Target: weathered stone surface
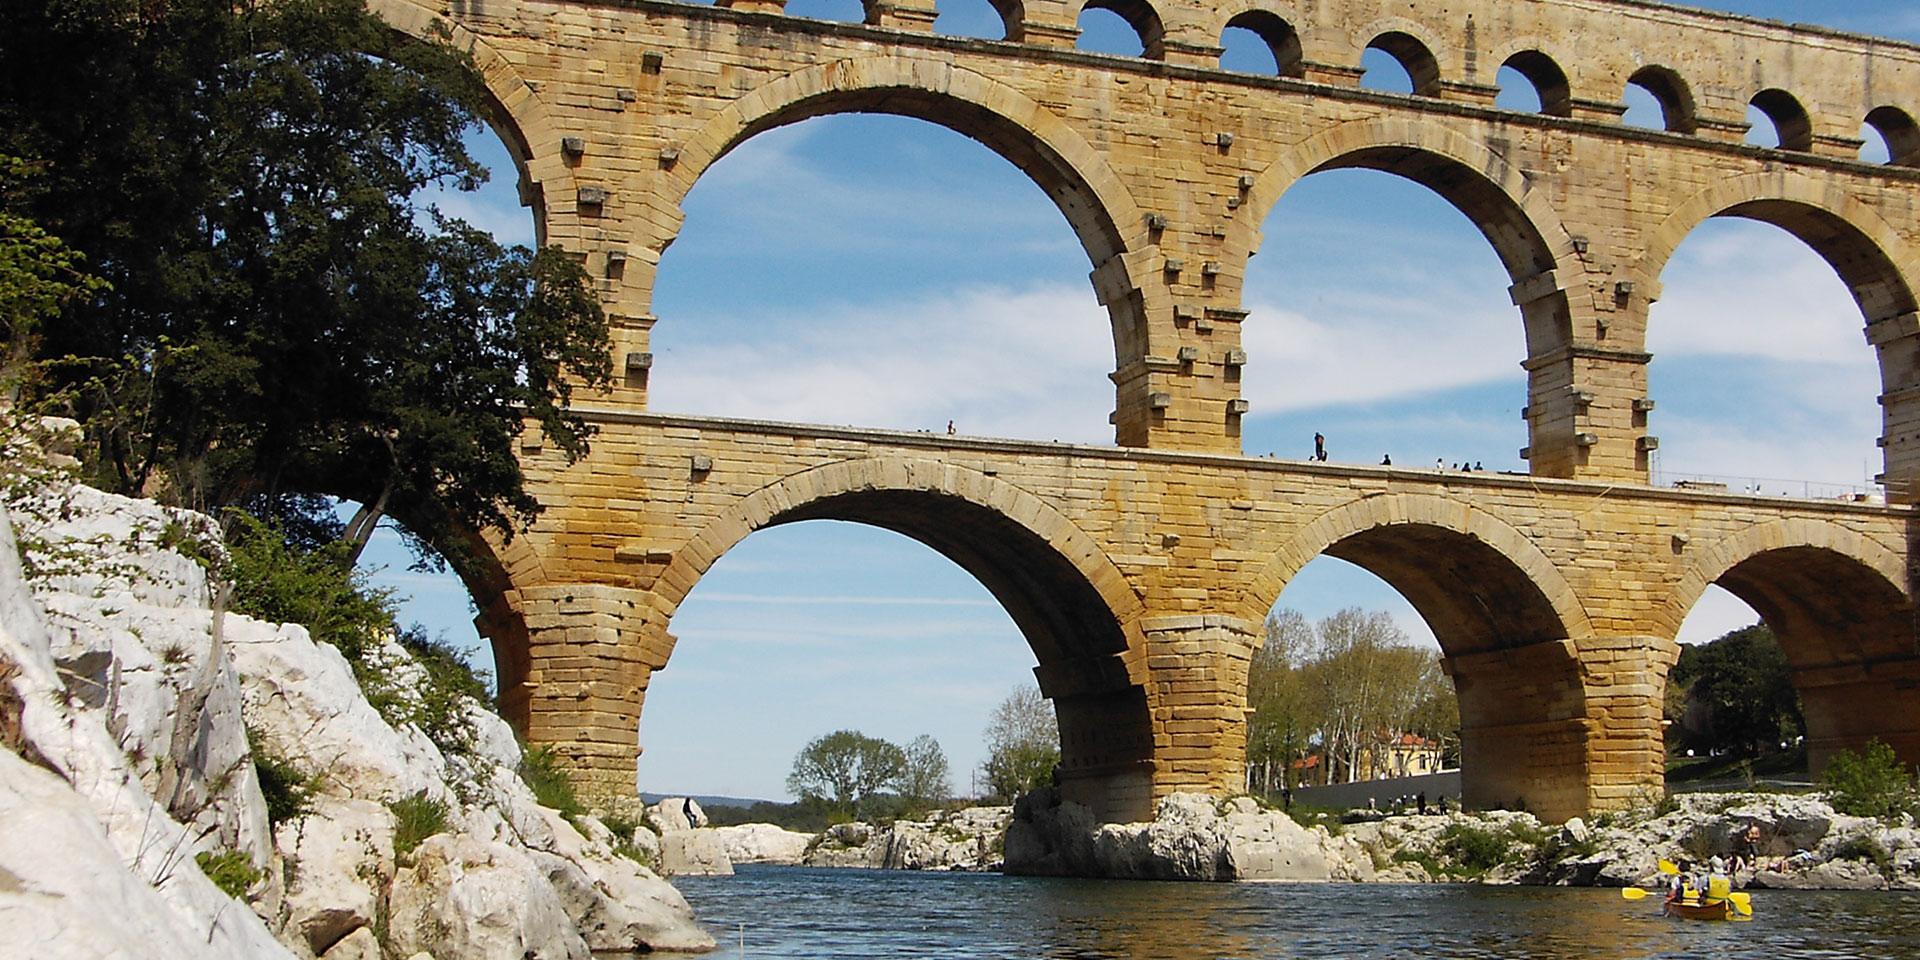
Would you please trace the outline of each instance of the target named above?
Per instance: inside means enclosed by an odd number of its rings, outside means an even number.
[[[326,774],[329,789],[345,796],[385,803],[421,793],[443,803],[451,801],[444,758],[417,729],[395,729],[369,704],[344,657],[334,647],[312,641],[301,626],[267,624],[230,614],[226,621],[226,636],[236,668],[244,679],[245,715],[260,738],[259,747],[294,764],[308,775]]]
[[[660,841],[662,871],[668,875],[732,875],[734,871],[723,840],[710,829],[691,829],[661,834]]]
[[[0,926],[10,955],[58,960],[71,958],[169,956],[238,959],[292,957],[268,937],[237,950],[229,938],[210,946],[200,925],[213,916],[193,917],[131,870],[91,812],[88,803],[53,773],[25,762],[9,750],[0,750],[0,818],[8,827],[0,832]],[[251,920],[251,915],[221,897],[227,906]]]
[[[309,813],[281,824],[276,833],[280,857],[293,866],[284,897],[284,939],[300,941],[313,956],[329,955],[344,938],[373,924],[381,911],[382,900],[395,872],[393,815],[379,803],[323,794],[313,799]]]
[[[698,803],[690,798],[666,798],[646,809],[645,818],[658,834],[664,834],[707,827],[709,819]]]
[[[801,862],[814,835],[786,829],[772,824],[757,823],[712,828],[715,835],[719,837],[730,861],[735,864],[750,863],[764,863],[793,865]]]
[[[528,854],[507,845],[445,834],[429,838],[414,852],[411,864],[397,872],[389,899],[389,944],[402,955],[421,950],[468,960],[522,960],[530,954],[548,960],[591,960],[590,950],[569,917],[555,888]]]
[[[1082,805],[1060,800],[1052,790],[1040,790],[1018,802],[1006,839],[1006,872],[1015,874],[1100,876],[1176,880],[1276,880],[1313,881],[1374,879],[1372,863],[1358,845],[1330,837],[1323,828],[1304,829],[1281,812],[1260,810],[1250,799],[1222,801],[1203,795],[1175,794],[1161,800],[1153,822],[1100,825]]]
[[[19,884],[0,883],[0,916],[15,916],[47,944],[35,957],[175,955],[216,958],[379,958],[372,926],[402,906],[427,935],[446,927],[478,955],[521,956],[505,926],[527,925],[522,939],[546,956],[564,956],[576,946],[618,953],[712,948],[683,898],[644,866],[614,855],[604,825],[592,840],[536,801],[516,772],[521,755],[505,722],[469,703],[473,748],[446,756],[411,725],[396,730],[372,708],[338,653],[301,630],[210,614],[202,569],[165,546],[212,525],[205,519],[75,487],[33,513],[39,599],[25,591],[6,513],[0,514],[0,672],[7,761],[29,788],[46,767],[86,789],[5,794],[14,779],[0,774],[0,807],[18,798],[0,842],[0,867]],[[307,809],[270,836],[246,730],[259,730],[261,745],[310,778]],[[422,795],[445,805],[444,850],[406,858],[397,881],[392,801]],[[195,851],[247,853],[261,873],[243,910],[192,866]],[[31,891],[62,889],[84,880],[97,907],[116,912],[89,937],[86,899],[68,917]],[[419,667],[392,641],[369,638],[401,697],[419,686]],[[28,854],[43,835],[73,846],[72,873],[68,861]],[[115,866],[86,856],[88,822],[117,860]],[[50,631],[41,618],[44,604],[58,626]]]
[[[52,958],[164,954],[237,960],[289,956],[258,918],[212,885],[191,862],[196,839],[152,794],[108,727],[109,707],[89,707],[57,669],[43,612],[23,578],[9,509],[0,508],[0,676],[19,714],[9,714],[9,750],[0,751],[0,803],[9,829],[0,833],[0,866],[10,879],[0,888],[0,915],[23,932],[8,942],[45,945],[28,952]],[[156,583],[142,576],[137,565],[114,564],[111,569],[64,577],[60,585],[103,596],[118,590],[142,602],[180,602],[181,580]],[[87,558],[127,557],[128,548],[108,543],[106,538]],[[41,543],[73,539],[42,525],[32,531]],[[134,501],[106,500],[117,514],[138,510]],[[120,515],[99,522],[106,531],[127,529]],[[200,766],[191,774],[210,784],[212,771]],[[48,556],[35,556],[41,570],[49,569]],[[114,913],[96,924],[95,909]]]
[[[319,960],[384,960],[378,940],[371,928],[362,926],[357,928],[334,944]]]

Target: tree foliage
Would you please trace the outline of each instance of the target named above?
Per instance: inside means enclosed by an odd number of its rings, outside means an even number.
[[[1915,809],[1917,796],[1913,776],[1891,746],[1874,738],[1858,753],[1848,750],[1838,751],[1829,761],[1822,780],[1835,811],[1852,816],[1890,818]]]
[[[1035,684],[1028,683],[1015,688],[991,713],[985,735],[989,753],[980,770],[990,797],[1010,802],[1019,796],[1051,781],[1060,759],[1059,733],[1054,710]]]
[[[830,801],[839,813],[859,817],[865,804],[878,792],[897,786],[906,769],[907,756],[899,745],[851,730],[840,730],[812,740],[797,755],[787,781],[787,789],[798,797]]]
[[[54,387],[78,391],[73,411],[87,426],[95,482],[202,508],[229,504],[312,505],[287,494],[329,493],[404,514],[412,531],[448,552],[465,532],[490,527],[510,534],[539,511],[525,490],[512,442],[530,419],[557,450],[580,455],[589,430],[566,410],[574,385],[599,386],[611,378],[607,323],[582,268],[560,251],[502,247],[485,234],[426,208],[420,191],[439,182],[470,188],[485,176],[462,145],[489,101],[469,58],[449,45],[403,38],[352,0],[171,0],[51,0],[12,8],[0,37],[0,153],[28,157],[42,169],[18,209],[80,253],[111,286],[61,300],[38,345]]]
[[[923,734],[908,742],[903,748],[904,760],[903,772],[899,782],[899,794],[909,809],[927,809],[945,802],[951,793],[949,762],[937,740],[930,735]]]
[[[79,298],[105,292],[104,282],[84,272],[84,257],[20,211],[35,171],[20,158],[0,154],[0,339],[4,339],[4,350],[0,350],[0,396],[12,402],[27,378],[26,365],[35,349],[42,326]]]
[[[1264,646],[1255,653],[1249,672],[1248,776],[1250,789],[1269,794],[1301,784],[1294,765],[1311,754],[1321,758],[1324,772],[1311,778],[1342,782],[1375,770],[1384,756],[1381,746],[1404,733],[1436,741],[1448,757],[1457,751],[1460,724],[1457,699],[1434,650],[1414,646],[1387,614],[1347,608],[1313,624],[1297,611],[1281,609],[1268,618]]]
[[[1667,704],[1675,746],[1706,752],[1727,752],[1753,758],[1778,749],[1777,744],[1796,741],[1806,729],[1790,667],[1772,630],[1761,624],[1728,633],[1707,644],[1683,647],[1679,660],[1669,675]]]

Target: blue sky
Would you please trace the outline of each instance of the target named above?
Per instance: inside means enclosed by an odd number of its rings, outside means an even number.
[[[717,164],[687,198],[684,232],[662,259],[655,297],[653,407],[661,411],[938,430],[951,418],[968,434],[1110,444],[1112,346],[1105,315],[1087,283],[1088,261],[1064,219],[1033,183],[988,149],[935,125],[892,117],[825,117],[758,135]],[[949,752],[958,790],[968,792],[987,711],[1030,672],[1034,658],[1003,610],[970,576],[918,543],[873,527],[818,521],[756,533],[720,560],[690,595],[671,628],[680,638],[672,663],[654,678],[642,724],[641,789],[781,798],[791,757],[809,738],[846,726],[898,741],[931,732]],[[1326,433],[1334,459],[1374,464],[1386,452],[1402,465],[1471,459],[1490,469],[1522,470],[1523,346],[1505,272],[1472,224],[1433,194],[1385,174],[1337,170],[1305,179],[1272,212],[1247,278],[1246,452],[1304,458],[1316,431]],[[1861,484],[1877,470],[1877,370],[1846,288],[1808,248],[1775,227],[1716,220],[1695,231],[1668,268],[1649,334],[1662,476],[1715,475],[1785,493]],[[1306,567],[1280,601],[1317,618],[1349,605],[1388,610],[1416,642],[1433,642],[1414,610],[1380,580],[1326,557]],[[453,579],[412,573],[389,533],[368,554],[381,579],[409,598],[405,613],[462,644],[477,644],[464,592]],[[1906,1],[1700,3],[1706,7],[1920,40],[1920,6]],[[480,135],[474,143],[498,172],[480,194],[442,197],[441,206],[511,241],[530,241],[532,220],[514,199],[513,174],[497,144]],[[1716,590],[1690,616],[1682,639],[1707,639],[1757,619],[1742,603]],[[999,23],[984,0],[965,0],[940,18],[938,31],[998,37]],[[1089,11],[1083,47],[1127,54],[1139,45],[1113,15]],[[789,14],[856,19],[856,0],[790,0]],[[1265,50],[1229,35],[1227,66],[1257,71],[1272,63]],[[1369,86],[1404,85],[1391,66],[1369,59]],[[1525,109],[1531,92],[1515,87],[1502,104]],[[1375,342],[1419,342],[1420,350],[1378,351]],[[1633,101],[1629,122],[1648,123],[1648,104]]]

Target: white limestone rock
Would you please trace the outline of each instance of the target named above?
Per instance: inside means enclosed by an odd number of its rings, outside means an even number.
[[[232,959],[289,957],[260,920],[218,889],[194,866],[193,855],[206,847],[152,795],[107,724],[111,709],[87,709],[67,688],[52,656],[52,642],[40,607],[23,578],[9,511],[0,509],[0,736],[8,750],[0,752],[7,774],[5,830],[0,832],[0,861],[14,879],[0,886],[0,913],[22,923],[21,939],[7,938],[9,945],[37,938],[47,947],[30,955],[58,958],[114,955],[117,937],[139,945],[130,955],[184,955]],[[116,584],[140,601],[163,601],[179,591],[164,584],[142,594],[131,589],[140,576],[117,569],[101,573],[63,573],[62,587],[90,583],[104,593]],[[97,911],[115,913],[92,930],[78,929]],[[125,498],[111,498],[111,507],[123,514],[138,513]],[[43,528],[34,534],[43,544],[60,538]],[[50,774],[44,778],[20,758],[29,757]],[[176,941],[192,948],[171,954],[163,947]],[[41,894],[49,891],[62,894],[57,905]],[[109,547],[88,545],[104,556]],[[50,578],[39,585],[52,593]]]
[[[7,955],[40,960],[122,957],[290,958],[271,938],[251,938],[241,945],[228,935],[209,945],[203,924],[213,916],[196,917],[131,869],[90,809],[90,804],[55,774],[28,763],[8,749],[0,751],[0,879],[0,941]],[[252,914],[220,895],[226,910],[246,919]],[[199,876],[190,861],[177,866],[180,873]]]
[[[226,638],[241,677],[246,720],[259,736],[258,748],[290,762],[305,775],[324,777],[330,793],[384,803],[419,794],[453,806],[445,760],[421,732],[410,727],[396,731],[367,700],[344,657],[332,646],[311,640],[303,626],[267,624],[234,614],[226,618]]]
[[[355,929],[337,942],[317,960],[384,960],[378,939],[370,927],[363,926]]]
[[[1333,878],[1324,832],[1308,831],[1283,813],[1260,810],[1250,798],[1240,798],[1233,803],[1226,817],[1227,841],[1234,879],[1325,881]]]
[[[970,808],[951,812],[936,812],[923,821],[896,821],[886,833],[878,866],[890,869],[979,871],[999,868],[1006,824],[1013,814],[1011,806]]]
[[[547,823],[545,845],[529,844],[531,856],[545,871],[590,948],[596,952],[697,951],[712,949],[715,943],[694,921],[693,911],[680,892],[646,866],[614,852],[614,834],[593,817],[580,817],[581,830],[551,809],[536,808]],[[652,834],[643,828],[636,832],[651,839]]]
[[[722,839],[710,829],[703,828],[664,833],[660,838],[662,871],[669,875],[713,875],[728,876],[735,873]]]
[[[329,955],[343,939],[375,923],[385,891],[395,874],[394,818],[387,808],[375,802],[321,794],[314,798],[308,813],[279,825],[276,836],[281,857],[292,866],[284,900],[282,938],[304,947],[314,956]]]
[[[735,864],[754,863],[796,865],[802,862],[814,835],[786,829],[772,824],[755,823],[749,824],[711,828],[720,840],[731,862]]]
[[[591,960],[591,953],[542,868],[528,854],[509,845],[443,833],[425,840],[395,876],[389,898],[389,943],[395,952],[406,956],[418,950],[461,960],[521,960],[532,955],[547,960]]]
[[[661,835],[706,827],[710,821],[701,806],[691,798],[677,797],[665,799],[647,808],[644,815],[645,820]]]

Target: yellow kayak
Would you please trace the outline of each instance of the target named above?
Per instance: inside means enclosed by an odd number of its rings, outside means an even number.
[[[1751,919],[1750,911],[1744,914],[1739,911],[1731,900],[1669,900],[1664,905],[1666,915],[1687,919],[1709,921],[1730,921]]]

